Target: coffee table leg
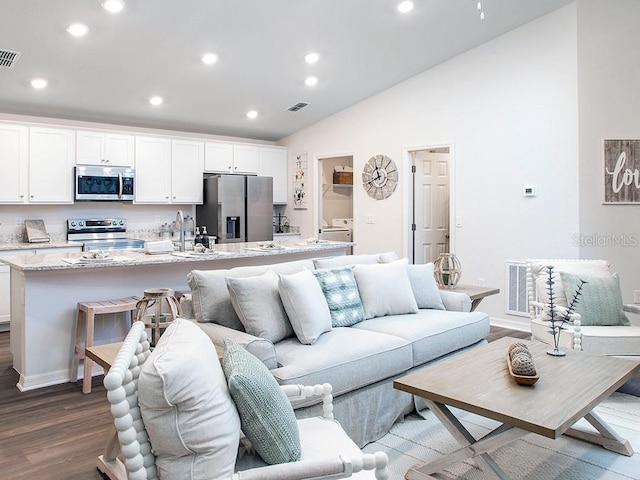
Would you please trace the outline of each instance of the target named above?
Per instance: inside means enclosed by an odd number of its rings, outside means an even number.
[[[438,403],[425,399],[429,407],[443,425],[463,447],[443,457],[424,464],[418,464],[411,468],[404,477],[408,480],[422,480],[430,478],[431,474],[441,471],[454,463],[458,463],[470,458],[475,462],[488,478],[499,480],[509,480],[507,475],[490,456],[488,452],[528,434],[526,431],[503,424],[477,441],[452,413],[446,405]]]
[[[600,433],[596,433],[574,426],[567,430],[564,434],[576,438],[592,443],[601,445],[605,449],[627,456],[632,456],[634,452],[628,440],[621,437],[599,416],[592,411],[583,417]]]

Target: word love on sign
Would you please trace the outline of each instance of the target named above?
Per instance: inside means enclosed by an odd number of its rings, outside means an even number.
[[[640,140],[604,140],[604,203],[640,203]]]

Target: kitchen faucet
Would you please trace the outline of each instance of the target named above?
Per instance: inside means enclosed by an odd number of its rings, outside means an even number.
[[[185,249],[185,243],[184,220],[184,216],[182,210],[178,210],[176,216],[176,222],[179,227],[179,251],[184,253]]]

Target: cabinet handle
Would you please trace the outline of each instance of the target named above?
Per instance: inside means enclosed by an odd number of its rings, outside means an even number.
[[[31,196],[29,197],[33,199],[34,197],[34,195],[29,195]]]
[[[238,167],[236,166],[235,165],[234,170],[237,170]]]

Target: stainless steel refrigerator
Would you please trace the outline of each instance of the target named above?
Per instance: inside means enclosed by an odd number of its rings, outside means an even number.
[[[265,241],[273,240],[273,179],[269,177],[234,175],[212,175],[204,178],[203,184],[204,192],[203,204],[196,207],[196,226],[206,226],[209,235],[216,235],[218,243]]]

